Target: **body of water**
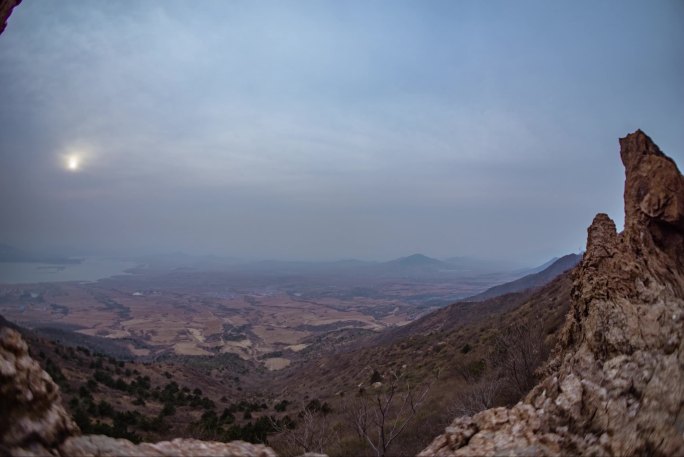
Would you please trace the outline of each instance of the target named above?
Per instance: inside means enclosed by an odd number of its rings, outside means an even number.
[[[73,264],[53,264],[16,262],[0,263],[0,283],[8,284],[23,283],[57,282],[74,281],[93,281],[117,275],[126,274],[125,270],[135,267],[137,264],[133,262],[100,258],[86,258],[81,263]]]

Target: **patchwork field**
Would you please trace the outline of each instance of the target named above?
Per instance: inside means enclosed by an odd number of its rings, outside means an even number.
[[[154,360],[166,355],[201,356],[230,353],[259,363],[269,370],[282,369],[311,350],[320,340],[319,336],[335,331],[376,331],[391,326],[400,326],[410,322],[426,312],[461,296],[477,292],[504,278],[496,275],[473,278],[417,277],[380,277],[371,275],[352,277],[334,274],[309,274],[274,271],[227,271],[213,272],[177,269],[173,270],[139,268],[131,274],[87,283],[73,282],[0,286],[0,313],[13,322],[31,328],[43,327],[58,328],[120,344],[133,356]]]

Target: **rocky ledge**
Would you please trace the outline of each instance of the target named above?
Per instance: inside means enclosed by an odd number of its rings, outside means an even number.
[[[586,255],[575,273],[571,308],[554,356],[545,368],[542,381],[515,407],[489,409],[470,417],[458,418],[422,452],[419,456],[570,455],[644,455],[665,456],[684,455],[684,194],[684,179],[673,161],[662,153],[646,134],[639,130],[620,140],[621,156],[626,172],[624,199],[625,209],[625,229],[618,235],[614,222],[605,214],[598,214],[589,228]]]

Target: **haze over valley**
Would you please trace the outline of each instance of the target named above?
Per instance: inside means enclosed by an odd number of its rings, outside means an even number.
[[[78,278],[65,282],[57,275],[49,282],[34,280],[32,285],[13,284],[8,274],[0,285],[0,313],[12,321],[29,328],[58,329],[101,339],[100,348],[110,343],[112,353],[151,360],[173,355],[185,356],[234,354],[273,369],[282,368],[294,360],[302,360],[301,350],[308,354],[322,350],[320,338],[332,330],[345,337],[335,344],[343,345],[386,328],[405,325],[430,311],[481,292],[488,288],[549,267],[509,270],[510,265],[460,258],[441,261],[417,254],[386,262],[367,262],[352,260],[329,262],[295,262],[267,261],[244,263],[230,259],[196,257],[180,255],[158,256],[133,262],[116,262],[128,268],[109,278]],[[36,274],[48,277],[69,268],[76,270],[81,263],[92,270],[94,259],[70,259],[67,265],[38,263],[42,256],[25,257],[34,263],[0,263],[6,271],[33,264]],[[516,291],[542,285],[575,264],[576,259],[540,283],[518,287]]]

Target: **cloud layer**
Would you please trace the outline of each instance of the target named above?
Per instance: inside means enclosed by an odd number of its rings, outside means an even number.
[[[112,2],[92,0],[84,3],[26,2],[16,9],[0,43],[0,211],[4,214],[0,240],[24,247],[124,254],[177,250],[254,257],[313,258],[387,258],[418,251],[437,256],[466,255],[535,261],[582,247],[586,227],[598,210],[620,219],[622,176],[616,138],[641,127],[681,164],[684,141],[684,32],[681,27],[684,11],[680,2],[642,2],[549,4],[545,2],[295,2]],[[62,160],[70,153],[82,157],[82,170],[68,174]]]

